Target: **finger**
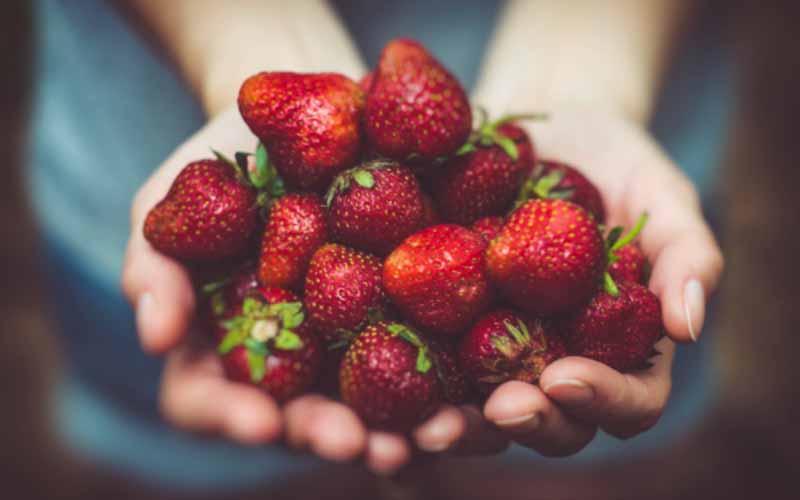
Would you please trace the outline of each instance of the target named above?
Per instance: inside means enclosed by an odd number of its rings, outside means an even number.
[[[140,231],[132,234],[126,254],[122,278],[122,289],[135,308],[137,329],[142,346],[149,353],[160,354],[177,345],[183,338],[189,326],[195,307],[194,293],[189,275],[179,263],[155,251],[144,239]]]
[[[559,360],[547,367],[541,377],[540,382],[546,395],[567,411],[582,421],[597,424],[608,433],[621,438],[631,437],[652,427],[658,420],[668,399],[671,386],[671,365],[674,352],[674,344],[666,338],[657,344],[657,348],[662,354],[654,359],[654,364],[650,369],[634,373],[621,373],[603,364],[586,358],[570,357]]]
[[[300,450],[306,449],[308,447],[310,435],[310,423],[318,408],[329,399],[317,394],[308,394],[293,399],[284,406],[285,434],[285,439],[289,445]]]
[[[567,456],[575,453],[587,445],[593,438],[596,431],[595,426],[583,423],[562,411],[536,386],[518,380],[505,383],[496,389],[488,399],[484,408],[485,418],[504,430],[520,444],[533,449],[546,456]]]
[[[350,461],[361,455],[365,450],[367,439],[367,431],[358,417],[353,411],[342,403],[326,400],[315,407],[308,423],[308,443],[311,450],[322,458],[338,462]]]
[[[369,433],[366,447],[365,460],[369,469],[378,474],[383,475],[391,475],[411,460],[411,448],[407,440],[403,437],[399,435],[385,432],[375,431]]]
[[[641,169],[632,179],[624,201],[628,224],[632,224],[644,211],[651,214],[640,238],[642,247],[653,267],[649,287],[660,297],[665,327],[670,338],[679,342],[697,341],[704,320],[707,294],[715,289],[724,266],[722,254],[710,229],[704,221],[696,192],[688,180],[672,168]]]
[[[447,450],[463,436],[467,428],[467,423],[465,417],[459,409],[453,406],[448,405],[441,408],[432,416],[424,422],[413,431],[413,438],[415,443],[421,450],[433,453]]]
[[[281,413],[274,401],[257,388],[228,381],[224,377],[218,357],[211,351],[199,351],[183,344],[168,357],[162,379],[160,406],[164,417],[174,425],[183,429],[198,432],[218,433],[244,444],[259,444],[274,441],[282,431]]]
[[[459,408],[467,421],[467,428],[462,438],[453,449],[453,452],[459,455],[486,455],[499,453],[507,449],[510,443],[508,436],[485,418],[478,408],[473,405],[464,405]]]

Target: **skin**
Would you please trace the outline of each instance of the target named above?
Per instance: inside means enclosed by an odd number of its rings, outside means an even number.
[[[137,0],[132,5],[174,57],[209,113],[209,123],[175,150],[141,188],[132,205],[132,226],[121,286],[136,309],[140,342],[149,353],[168,356],[160,393],[164,416],[177,427],[220,434],[233,440],[254,445],[275,442],[282,434],[290,445],[338,462],[361,458],[375,473],[390,474],[410,460],[413,446],[430,452],[489,453],[502,450],[511,439],[547,455],[569,455],[583,448],[600,428],[622,438],[638,434],[656,423],[669,395],[674,343],[695,340],[703,323],[706,294],[713,292],[722,269],[722,256],[702,217],[695,189],[644,130],[676,19],[680,18],[680,2],[624,0],[610,3],[576,2],[516,1],[508,5],[489,53],[476,97],[495,117],[506,111],[549,111],[552,119],[529,126],[543,155],[581,166],[607,199],[610,223],[630,226],[644,209],[651,219],[639,240],[654,268],[649,286],[661,299],[668,336],[657,345],[662,354],[649,371],[624,375],[586,358],[567,357],[549,366],[541,376],[541,388],[517,382],[502,384],[482,408],[445,406],[406,437],[367,429],[346,406],[314,394],[300,397],[281,407],[257,389],[227,381],[212,350],[189,332],[195,304],[187,271],[178,263],[156,252],[142,237],[142,222],[148,210],[163,197],[180,168],[192,159],[207,157],[209,145],[223,151],[252,150],[254,140],[232,105],[243,78],[262,69],[305,71],[336,70],[356,79],[366,72],[341,26],[324,3],[286,9],[278,17],[269,2],[237,3]],[[238,28],[221,36],[199,36],[232,25]],[[701,288],[685,294],[689,280],[697,280]],[[579,15],[588,7],[594,16]]]

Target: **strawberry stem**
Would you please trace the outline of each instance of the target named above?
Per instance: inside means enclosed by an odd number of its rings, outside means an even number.
[[[639,235],[647,221],[648,215],[645,211],[639,218],[636,224],[633,229],[626,234],[617,239],[611,247],[609,251],[613,252],[620,249],[629,243]]]
[[[618,297],[619,293],[618,288],[610,273],[606,272],[604,274],[604,288],[607,293],[613,297]]]

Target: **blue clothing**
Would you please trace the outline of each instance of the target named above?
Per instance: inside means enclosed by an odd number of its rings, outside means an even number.
[[[57,394],[58,427],[69,445],[89,458],[147,481],[179,487],[214,488],[277,478],[313,466],[317,461],[284,452],[279,448],[247,449],[214,439],[191,436],[173,430],[159,419],[156,402],[161,361],[145,356],[138,346],[132,312],[117,287],[129,226],[129,206],[135,191],[172,149],[203,124],[204,114],[174,70],[127,22],[109,1],[85,0],[78,8],[65,0],[37,0],[37,78],[30,138],[29,187],[46,243],[46,268],[54,284],[52,299],[56,303],[62,344],[68,363],[68,373]],[[447,2],[408,1],[382,2],[340,2],[336,5],[372,65],[385,41],[400,34],[417,38],[430,47],[465,83],[472,85],[499,7],[496,2],[460,1],[456,10]],[[674,73],[655,126],[656,135],[705,192],[714,176],[707,168],[717,164],[732,90],[726,56],[709,36]],[[570,461],[577,462],[646,452],[679,435],[702,416],[712,396],[707,334],[699,347],[678,351],[672,400],[660,424],[644,436],[623,444],[602,436]],[[513,450],[508,457],[536,459],[529,451]],[[446,30],[436,21],[448,17]]]

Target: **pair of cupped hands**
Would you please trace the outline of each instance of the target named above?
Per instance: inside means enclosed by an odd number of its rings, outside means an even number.
[[[650,218],[639,241],[653,267],[649,287],[660,298],[667,335],[656,347],[662,353],[648,370],[623,374],[587,358],[569,357],[554,362],[544,370],[538,386],[512,381],[499,386],[482,406],[443,406],[406,436],[370,429],[344,404],[319,395],[302,395],[281,407],[260,389],[227,380],[220,362],[205,333],[192,330],[196,301],[188,272],[180,263],[159,253],[143,238],[142,225],[148,211],[164,196],[177,173],[190,161],[209,156],[211,147],[227,153],[252,150],[255,141],[234,107],[218,115],[177,149],[138,191],[131,209],[131,228],[122,279],[123,290],[135,307],[138,331],[143,348],[154,355],[167,355],[159,399],[164,417],[174,425],[186,430],[220,435],[251,446],[280,442],[334,461],[361,459],[373,471],[387,475],[409,462],[415,453],[489,454],[504,450],[512,441],[550,457],[575,454],[589,443],[599,429],[620,438],[632,437],[654,426],[663,411],[671,389],[671,368],[676,342],[696,342],[704,320],[706,298],[715,288],[723,266],[722,255],[702,215],[698,195],[690,182],[640,125],[614,113],[575,109],[551,110],[547,120],[528,124],[540,157],[561,160],[579,167],[601,189],[611,225],[631,226],[644,211]]]

